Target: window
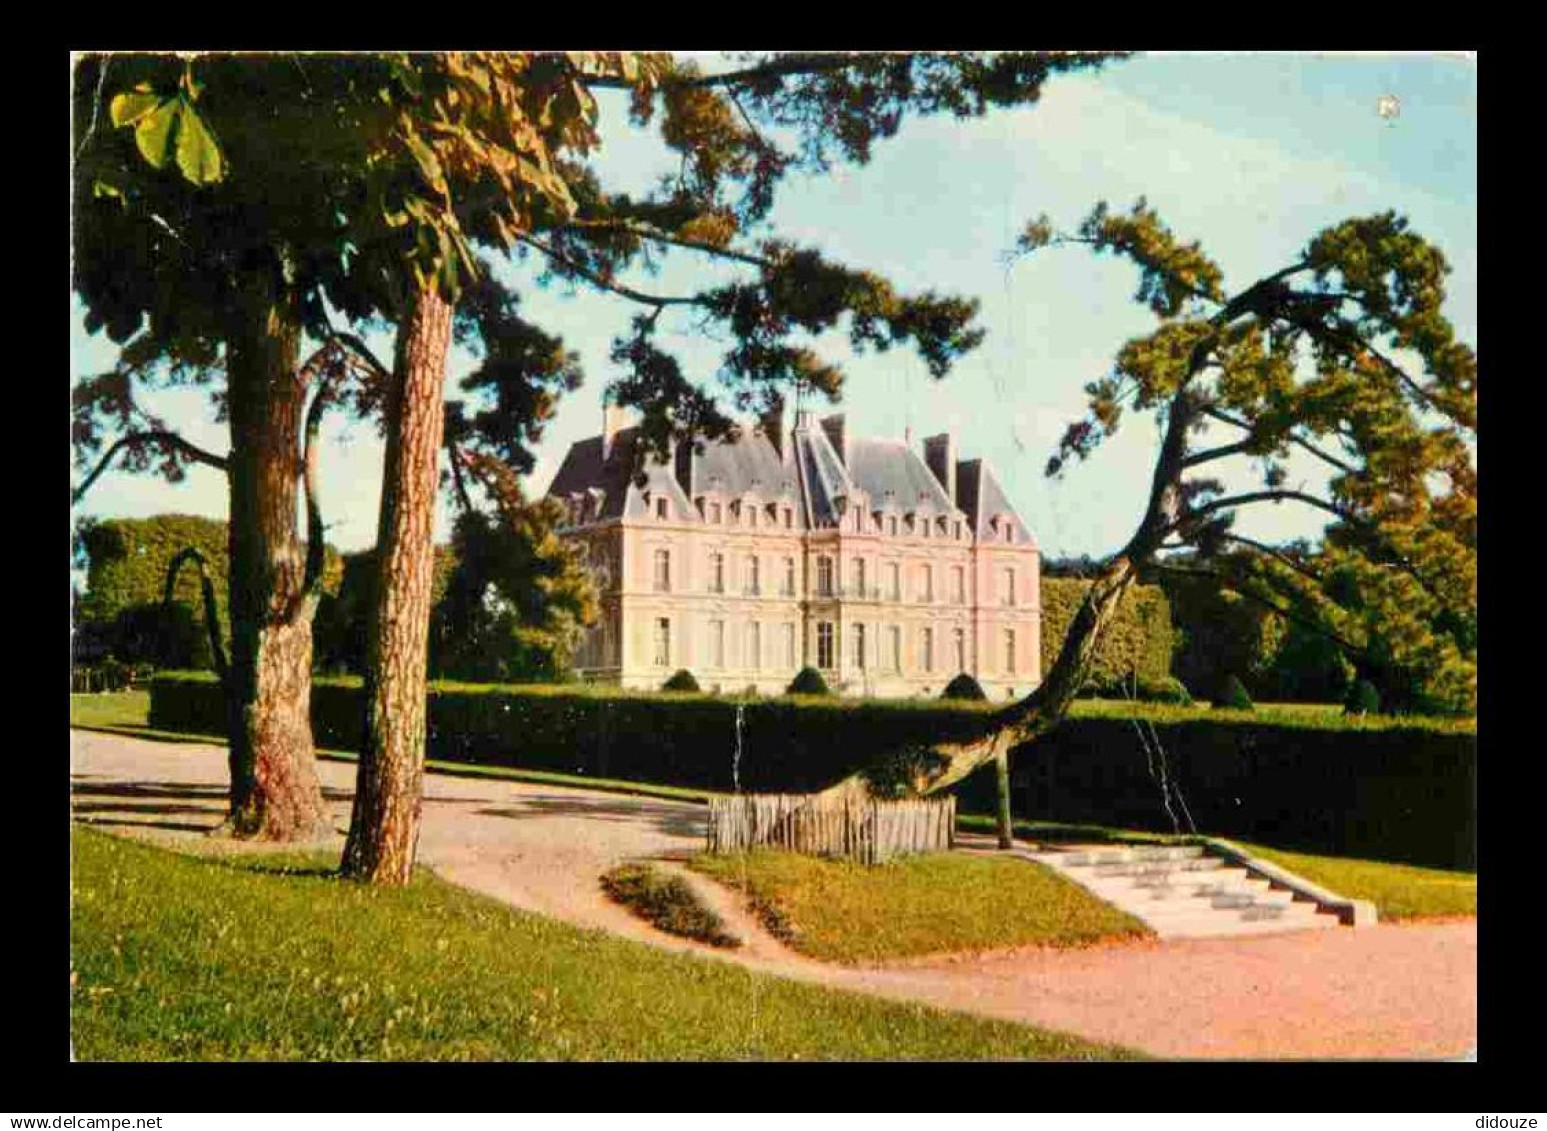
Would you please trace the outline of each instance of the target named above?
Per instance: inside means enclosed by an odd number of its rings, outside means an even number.
[[[709,666],[722,669],[725,665],[725,623],[721,620],[712,620],[709,625],[710,633],[710,655]]]
[[[745,589],[746,593],[752,595],[760,595],[760,572],[759,559],[755,554],[748,556],[746,560]]]
[[[723,520],[723,511],[722,504],[715,502],[710,505],[710,522],[717,525],[721,524]]]
[[[922,630],[921,653],[922,670],[926,673],[932,673],[934,669],[934,633],[932,628],[926,627]]]
[[[758,525],[757,521],[758,517],[758,508],[754,505],[750,504],[746,507],[747,519],[748,525],[755,528]]]
[[[754,669],[759,669],[762,665],[761,628],[759,622],[748,622],[746,629],[746,654],[744,658],[744,666]]]
[[[794,668],[796,664],[795,639],[795,625],[787,623],[783,627],[785,664],[786,668]]]
[[[933,570],[932,565],[923,565],[921,573],[920,600],[924,602],[932,602],[934,598],[933,591]]]
[[[655,665],[661,667],[670,666],[670,618],[658,618],[655,623]]]
[[[654,553],[654,590],[658,592],[670,592],[670,551],[666,549],[656,549]]]
[[[954,631],[954,644],[955,664],[957,672],[966,672],[967,668],[965,645],[965,634],[963,629],[957,627]]]
[[[783,526],[787,529],[792,528],[793,522],[793,513],[791,507],[785,507],[783,510]]]
[[[793,596],[795,592],[795,562],[793,558],[786,557],[784,561],[784,569],[782,593],[786,596]]]
[[[724,593],[724,554],[715,551],[710,557],[709,591],[713,593]]]
[[[866,563],[864,559],[854,559],[854,571],[855,595],[861,597],[865,596],[866,580]]]
[[[956,565],[953,569],[953,602],[959,605],[965,603],[965,572],[963,567]]]
[[[900,585],[900,566],[896,562],[887,564],[888,582],[888,595],[890,600],[897,601],[901,600]]]
[[[824,555],[817,558],[817,586],[818,596],[829,597],[833,595],[833,558]]]
[[[1013,541],[1013,535],[1012,524],[1006,521],[1003,528],[1003,541],[1009,543]]]
[[[954,522],[954,536],[955,540],[960,541],[963,536],[963,524],[959,521]]]
[[[927,539],[930,537],[931,529],[931,524],[927,518],[921,518],[919,521],[919,533],[922,538]]]
[[[665,521],[668,517],[668,500],[664,497],[658,497],[655,501],[657,519]]]
[[[1006,629],[1004,634],[1006,654],[1005,671],[1010,674],[1014,674],[1016,670],[1016,635],[1014,630]]]
[[[888,534],[895,537],[898,533],[898,519],[894,516],[888,517]]]
[[[864,670],[866,666],[866,633],[864,624],[854,624],[853,629],[853,662],[856,669]]]
[[[833,623],[824,621],[817,624],[817,667],[824,669],[830,669],[834,667],[834,652]]]
[[[1008,568],[1003,571],[1003,604],[1013,607],[1016,603],[1015,582],[1015,572],[1013,568]]]
[[[888,627],[887,662],[887,669],[893,672],[901,672],[901,630],[899,626],[893,625]]]

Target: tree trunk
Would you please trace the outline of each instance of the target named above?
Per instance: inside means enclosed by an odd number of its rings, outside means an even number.
[[[1006,748],[995,757],[998,848],[1009,849],[1013,847],[1013,822],[1011,808],[1009,761],[1009,752]]]
[[[342,863],[345,874],[374,883],[398,885],[408,882],[416,851],[421,811],[427,699],[427,657],[433,570],[433,517],[438,488],[437,461],[443,433],[443,389],[453,307],[432,284],[417,294],[399,330],[393,376],[387,407],[387,444],[376,554],[377,583],[369,619],[365,693],[367,716],[351,825]]]
[[[300,425],[307,389],[297,373],[300,323],[286,304],[255,299],[228,337],[228,401],[231,431],[229,474],[230,615],[232,630],[228,693],[231,784],[229,826],[234,835],[284,841],[309,839],[327,831],[326,811],[316,773],[310,715],[312,643],[310,610],[304,601],[305,563],[297,526]]]

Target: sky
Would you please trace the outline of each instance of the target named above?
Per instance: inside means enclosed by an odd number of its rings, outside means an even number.
[[[1132,298],[1138,277],[1129,265],[1079,247],[1045,249],[1026,259],[1007,256],[1025,222],[1045,212],[1057,228],[1071,229],[1101,200],[1119,210],[1143,196],[1183,240],[1197,240],[1223,268],[1228,291],[1288,264],[1319,230],[1346,218],[1394,209],[1444,252],[1452,267],[1446,310],[1463,340],[1477,347],[1477,63],[1459,54],[1153,54],[1050,81],[1036,105],[975,120],[911,119],[861,167],[839,167],[820,179],[793,175],[783,182],[766,234],[810,244],[844,263],[882,273],[904,292],[927,290],[977,297],[986,340],[938,382],[907,349],[854,357],[841,333],[816,343],[847,374],[841,405],[808,407],[846,414],[851,433],[885,438],[954,432],[960,459],[986,458],[1047,556],[1110,554],[1128,538],[1142,510],[1158,436],[1152,418],[1134,416],[1088,460],[1050,481],[1042,471],[1064,428],[1083,412],[1083,385],[1107,372],[1122,343],[1153,328],[1153,317]],[[638,308],[621,297],[534,286],[532,267],[513,263],[500,271],[521,289],[524,313],[581,355],[587,379],[564,398],[540,445],[528,492],[544,492],[570,444],[601,431],[603,390],[618,375],[608,351]],[[383,449],[373,426],[334,419],[324,429],[321,491],[330,542],[346,551],[367,548],[375,538]],[[113,471],[100,478],[78,510],[102,517],[140,517],[169,511],[226,518],[224,476],[197,465],[181,485]],[[603,92],[598,174],[613,189],[641,192],[674,163],[656,143],[628,128],[622,94]],[[194,442],[223,453],[230,441],[200,391],[170,391],[146,402]],[[1265,541],[1318,536],[1326,516],[1309,508],[1283,505],[1244,509],[1236,529]],[[692,377],[712,385],[724,342],[707,340],[690,316],[669,309],[661,326]],[[738,275],[683,254],[653,276],[627,279],[657,293],[680,295]],[[110,369],[118,353],[105,335],[87,336],[80,303],[71,295],[72,381]],[[1290,464],[1290,485],[1318,486],[1321,473],[1309,456]],[[474,359],[454,349],[447,393]],[[1230,487],[1251,482],[1245,462],[1220,475]],[[448,536],[450,511],[443,505],[437,535]],[[390,341],[377,337],[378,356],[390,356]]]

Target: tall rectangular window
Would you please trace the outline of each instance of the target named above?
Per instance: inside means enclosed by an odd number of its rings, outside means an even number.
[[[654,591],[659,592],[670,592],[670,551],[666,549],[656,549],[654,553]]]
[[[656,515],[657,519],[664,520],[668,518],[668,500],[664,497],[658,497],[656,500]]]
[[[671,629],[669,617],[656,619],[655,626],[655,652],[654,661],[656,666],[662,667],[669,666],[671,653],[670,641]]]
[[[796,664],[795,625],[787,623],[783,626],[784,632],[784,663],[786,668],[794,668]]]
[[[1013,607],[1016,603],[1015,584],[1015,572],[1013,568],[1008,568],[1003,571],[1003,604]]]
[[[953,571],[953,602],[959,605],[965,604],[965,572],[963,566],[954,566]]]
[[[887,565],[888,585],[888,596],[890,600],[897,601],[901,600],[900,565],[894,562]]]
[[[795,592],[795,560],[787,556],[784,560],[784,569],[782,593],[786,596],[793,596]]]
[[[922,568],[921,572],[920,601],[929,602],[934,601],[933,580],[933,566],[925,564]]]
[[[791,507],[785,507],[783,510],[783,524],[786,529],[792,528],[793,522],[793,512]]]
[[[829,597],[833,595],[833,558],[824,555],[817,558],[817,588],[818,596]]]
[[[1014,674],[1016,670],[1016,635],[1014,630],[1008,629],[1005,632],[1005,649],[1006,653],[1005,668],[1007,673]]]
[[[895,537],[898,533],[898,519],[894,516],[890,516],[887,521],[888,525],[888,534]]]
[[[934,669],[934,630],[930,627],[925,627],[922,631],[921,654],[922,669],[926,673],[932,673]]]
[[[760,572],[759,559],[755,554],[747,556],[746,565],[746,593],[753,595],[760,595]]]
[[[713,593],[724,593],[724,554],[715,552],[710,555],[709,591]]]
[[[888,627],[887,664],[888,671],[901,672],[901,630],[900,626],[893,625]]]
[[[716,668],[723,668],[725,664],[725,623],[721,620],[712,620],[710,624],[710,666]]]
[[[835,666],[834,661],[834,644],[833,623],[824,621],[817,624],[817,666],[822,669],[831,669]]]
[[[717,525],[722,524],[723,518],[723,509],[721,503],[715,502],[710,505],[710,523]]]
[[[862,558],[854,559],[854,573],[855,595],[861,597],[865,596],[866,580],[866,561]]]
[[[853,646],[853,663],[856,668],[862,670],[866,668],[866,637],[865,624],[856,624],[852,626]]]
[[[956,671],[959,673],[967,671],[967,665],[965,645],[965,634],[963,629],[957,627],[954,631],[954,654]]]
[[[746,632],[746,654],[744,658],[744,666],[753,669],[760,669],[762,664],[761,630],[759,622],[748,622]]]

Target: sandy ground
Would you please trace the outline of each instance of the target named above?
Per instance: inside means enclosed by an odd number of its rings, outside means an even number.
[[[1477,1046],[1477,934],[1475,921],[1351,928],[1238,938],[1155,941],[1073,950],[1034,948],[857,967],[818,963],[794,953],[763,931],[729,891],[678,867],[747,944],[729,953],[661,934],[606,899],[597,884],[600,874],[626,858],[682,859],[703,845],[705,810],[698,805],[539,785],[432,774],[428,774],[419,859],[445,879],[525,909],[677,951],[686,951],[781,976],[1047,1027],[1175,1058],[1321,1059],[1330,1058],[1459,1058]],[[114,831],[172,840],[196,837],[219,822],[224,806],[226,771],[224,748],[72,731],[71,776],[75,818]],[[341,846],[353,789],[354,764],[322,761],[318,766]]]

